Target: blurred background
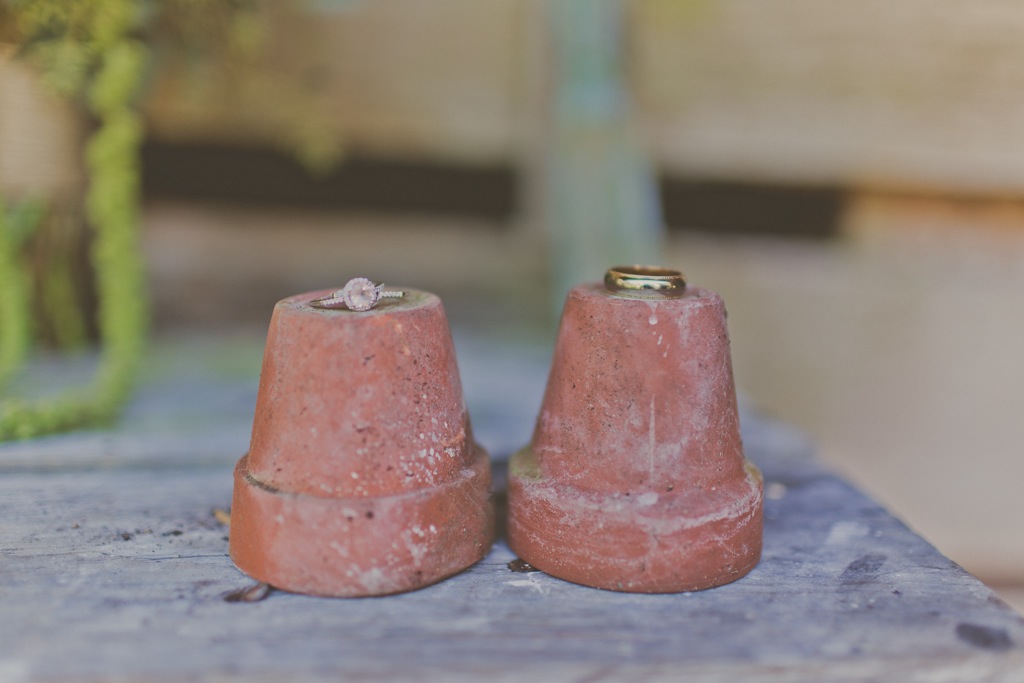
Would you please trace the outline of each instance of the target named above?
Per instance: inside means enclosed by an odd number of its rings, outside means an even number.
[[[613,262],[650,261],[683,269],[691,282],[718,290],[728,302],[736,382],[751,404],[812,434],[823,457],[1017,606],[1024,604],[1024,338],[1024,6],[1012,0],[822,3],[811,0],[491,0],[325,0],[221,3],[149,2],[135,29],[148,53],[144,77],[133,102],[146,126],[140,145],[141,237],[156,339],[233,334],[259,348],[274,301],[297,292],[340,286],[355,274],[441,294],[460,344],[548,353],[563,294],[571,283],[598,279]],[[82,148],[96,125],[94,112],[51,87],[67,57],[32,61],[10,16],[0,16],[0,129],[0,194],[11,203],[45,197],[51,212],[44,234],[62,246],[81,308],[96,309],[87,220],[76,217],[89,178]],[[87,315],[83,333],[96,335]]]

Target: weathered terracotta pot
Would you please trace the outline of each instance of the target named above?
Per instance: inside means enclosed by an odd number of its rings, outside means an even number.
[[[256,579],[289,591],[330,596],[361,596],[387,594],[420,588],[463,570],[483,557],[492,542],[493,524],[488,456],[474,441],[463,398],[447,319],[439,298],[413,289],[401,301],[388,301],[367,312],[313,308],[308,302],[327,292],[308,293],[284,299],[274,309],[265,352],[249,453],[237,463],[231,519],[230,555],[240,569]]]
[[[681,299],[641,299],[612,294],[599,284],[577,286],[567,297],[546,392],[531,445],[512,457],[509,474],[509,545],[521,558],[549,574],[584,585],[629,592],[673,592],[698,590],[734,581],[749,572],[760,559],[762,535],[762,479],[756,468],[745,460],[742,449],[723,299],[711,290],[689,287]]]

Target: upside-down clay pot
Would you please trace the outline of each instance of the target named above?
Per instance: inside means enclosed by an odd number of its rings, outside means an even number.
[[[395,593],[420,588],[459,572],[481,559],[491,545],[493,529],[489,465],[486,453],[474,442],[464,402],[448,323],[439,297],[412,289],[401,301],[385,301],[367,312],[315,308],[308,303],[326,292],[298,295],[280,301],[274,309],[266,345],[249,452],[236,465],[229,548],[232,559],[241,570],[260,581],[289,591],[328,596],[363,596]]]
[[[554,576],[588,586],[621,591],[655,593],[699,590],[734,581],[749,572],[759,561],[762,544],[762,479],[756,468],[745,459],[742,447],[723,299],[711,290],[689,287],[681,298],[633,298],[608,292],[601,284],[578,286],[568,293],[547,386],[531,445],[512,457],[509,473],[509,545],[523,560]]]

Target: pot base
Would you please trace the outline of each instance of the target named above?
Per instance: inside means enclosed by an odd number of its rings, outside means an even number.
[[[744,465],[745,477],[715,486],[712,490],[689,489],[677,491],[614,493],[586,491],[542,475],[529,446],[513,456],[510,462],[508,494],[510,513],[508,536],[509,546],[519,557],[540,570],[567,581],[608,590],[644,593],[669,593],[700,590],[729,583],[747,574],[759,562],[762,544],[762,476],[748,460]]]
[[[246,575],[286,591],[334,597],[385,595],[421,588],[457,573],[482,559],[492,543],[494,519],[489,493],[490,477],[487,453],[477,446],[472,464],[451,482],[387,496],[333,497],[291,493],[266,486],[250,476],[245,455],[236,465],[229,548],[232,560]]]

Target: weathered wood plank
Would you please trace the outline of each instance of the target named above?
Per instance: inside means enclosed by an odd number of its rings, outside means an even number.
[[[0,681],[318,680],[343,676],[389,679],[586,679],[795,681],[799,680],[1024,681],[1024,621],[986,588],[862,494],[820,467],[802,433],[744,411],[744,435],[749,457],[763,469],[767,484],[765,547],[763,562],[742,581],[701,593],[653,596],[611,593],[570,584],[540,573],[516,573],[506,566],[513,556],[501,541],[483,562],[455,577],[414,593],[383,598],[329,600],[276,592],[258,603],[228,603],[225,594],[252,584],[227,557],[227,531],[211,514],[231,501],[231,466],[248,442],[259,353],[257,340],[179,342],[154,347],[146,382],[123,421],[114,430],[70,435],[0,447]],[[498,456],[496,483],[503,481],[500,461],[528,437],[546,374],[546,354],[525,347],[494,359],[491,344],[459,338],[460,364],[477,437]]]
[[[240,339],[192,339],[185,343],[158,342],[148,353],[149,365],[138,391],[113,429],[100,429],[55,435],[30,441],[0,443],[0,472],[84,470],[119,467],[140,467],[183,468],[233,462],[243,454],[248,445],[257,388],[262,341],[253,336]],[[84,357],[62,362],[60,372],[29,370],[27,381],[48,385],[42,394],[55,393],[62,387],[85,384],[89,375],[81,367],[90,365],[92,359]],[[234,346],[234,361],[225,360]]]
[[[751,456],[764,468],[768,483],[764,561],[748,577],[734,584],[700,593],[654,596],[612,593],[573,585],[538,573],[514,573],[506,567],[513,557],[501,542],[479,566],[411,595],[336,601],[275,592],[258,604],[227,603],[222,595],[250,583],[226,557],[226,531],[213,519],[211,508],[228,505],[231,489],[230,466],[96,470],[73,472],[9,472],[0,479],[0,605],[0,680],[271,680],[311,680],[348,675],[374,678],[519,679],[543,674],[546,679],[619,678],[717,680],[1024,680],[1024,619],[1001,604],[992,593],[867,498],[815,464],[804,441],[784,426],[748,418],[746,436]]]

